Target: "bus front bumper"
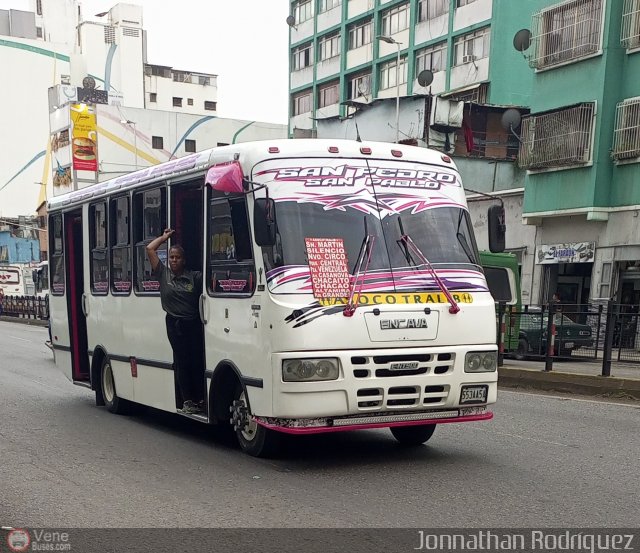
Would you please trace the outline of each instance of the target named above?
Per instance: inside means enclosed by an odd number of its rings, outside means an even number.
[[[392,412],[370,413],[359,415],[301,419],[284,419],[265,417],[255,417],[255,422],[264,427],[276,431],[289,434],[310,434],[392,427],[479,421],[493,419],[493,413],[485,406],[475,406],[462,408],[438,410],[403,412]]]

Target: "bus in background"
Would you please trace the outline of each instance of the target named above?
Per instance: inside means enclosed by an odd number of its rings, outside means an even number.
[[[497,303],[503,303],[508,307],[509,311],[518,314],[521,310],[521,292],[520,273],[517,256],[511,253],[495,253],[483,250],[479,252],[481,263],[489,289],[496,303],[496,315],[498,311]],[[519,341],[519,315],[506,316],[505,341],[504,352],[514,352],[518,349]]]
[[[32,277],[32,266],[25,264],[17,264],[15,265],[0,265],[0,286],[6,296],[16,296],[18,297],[35,295],[35,289]]]
[[[450,157],[427,149],[388,143],[301,139],[238,144],[216,148],[144,169],[58,197],[49,201],[50,309],[56,363],[72,382],[95,390],[96,402],[115,413],[125,413],[133,402],[176,413],[182,404],[156,281],[146,256],[146,246],[169,226],[185,250],[188,269],[203,271],[204,288],[198,302],[204,333],[205,364],[200,381],[206,397],[201,414],[179,413],[198,421],[232,428],[243,451],[257,456],[273,454],[282,434],[305,434],[388,427],[399,442],[416,446],[430,439],[437,424],[488,420],[497,395],[497,350],[494,331],[495,307],[483,274],[460,175]],[[164,260],[173,238],[157,251]]]

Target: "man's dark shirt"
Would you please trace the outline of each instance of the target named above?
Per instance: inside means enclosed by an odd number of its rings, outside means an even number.
[[[160,260],[153,274],[160,283],[160,291],[162,308],[165,312],[174,317],[180,319],[197,319],[199,315],[198,301],[202,290],[202,272],[196,271],[184,270],[180,276],[176,276]]]

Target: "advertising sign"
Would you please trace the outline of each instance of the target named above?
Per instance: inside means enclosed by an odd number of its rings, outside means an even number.
[[[96,146],[97,130],[95,108],[86,104],[71,104],[70,109],[71,119],[73,127],[72,140],[72,160],[74,169],[97,172],[98,168],[97,163],[97,150]]]
[[[565,243],[549,245],[542,245],[537,248],[537,264],[581,263],[592,262],[594,261],[595,242],[584,242],[580,243]]]
[[[305,238],[307,254],[314,298],[343,298],[349,296],[349,275],[347,265],[347,258],[343,238]]]

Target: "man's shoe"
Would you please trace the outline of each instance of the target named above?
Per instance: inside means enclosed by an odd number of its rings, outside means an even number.
[[[198,406],[197,404],[190,400],[185,400],[182,408],[177,411],[184,414],[195,414],[201,412],[201,410]]]

